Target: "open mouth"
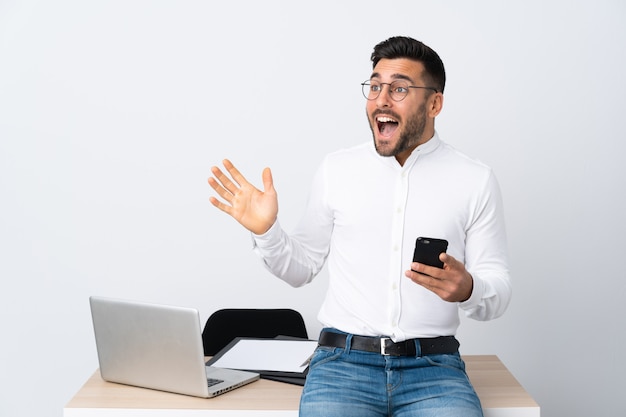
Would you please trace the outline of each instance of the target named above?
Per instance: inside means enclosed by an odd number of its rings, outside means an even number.
[[[379,133],[382,137],[389,138],[395,132],[398,127],[398,121],[391,117],[387,116],[376,116],[376,121]]]

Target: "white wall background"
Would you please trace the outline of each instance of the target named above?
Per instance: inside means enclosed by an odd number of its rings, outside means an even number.
[[[495,168],[505,199],[514,281],[514,299],[505,317],[489,323],[464,322],[459,336],[464,354],[497,354],[539,403],[544,417],[626,415],[624,391],[626,328],[622,304],[626,297],[624,258],[626,167],[626,3],[619,1],[374,1],[344,2],[320,0],[308,3],[284,1],[79,1],[0,0],[0,329],[0,416],[61,416],[63,406],[97,367],[87,296],[95,294],[198,307],[204,320],[214,310],[225,306],[298,308],[304,314],[312,336],[320,330],[315,316],[327,283],[325,272],[307,288],[292,289],[267,273],[250,250],[250,237],[235,222],[209,205],[208,169],[228,156],[258,185],[263,166],[272,166],[279,194],[281,223],[289,230],[301,214],[312,173],[325,153],[370,139],[359,85],[370,73],[369,55],[375,43],[395,34],[409,35],[425,41],[441,54],[449,76],[444,110],[436,125],[443,139]]]

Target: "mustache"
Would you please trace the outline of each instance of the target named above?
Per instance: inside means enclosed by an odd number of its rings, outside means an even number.
[[[384,110],[378,109],[373,112],[372,113],[372,117],[375,118],[378,116],[383,115],[391,117],[397,120],[401,120],[400,116],[394,112],[390,110]]]

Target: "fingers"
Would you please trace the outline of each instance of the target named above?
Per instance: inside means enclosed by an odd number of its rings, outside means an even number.
[[[212,205],[213,205],[222,211],[228,214],[231,214],[232,210],[230,205],[227,205],[223,203],[214,197],[210,196],[209,199]]]
[[[473,278],[467,271],[462,263],[448,254],[442,253],[439,258],[444,264],[444,268],[442,269],[414,262],[411,265],[411,270],[404,274],[414,282],[433,292],[445,301],[454,302],[461,302],[467,300],[471,295],[473,287]]]
[[[413,263],[412,266],[413,270],[405,272],[405,275],[415,283],[434,293],[442,299],[446,301],[451,301],[450,294],[451,296],[451,291],[450,282],[440,277],[435,276],[433,275],[441,271],[441,269],[420,264]],[[432,272],[432,275],[427,275],[426,272]]]
[[[264,191],[267,192],[273,189],[273,179],[272,174],[270,168],[265,168],[263,171],[262,176]]]
[[[233,192],[230,191],[223,187],[215,178],[211,177],[208,180],[209,185],[217,192],[217,194],[225,200],[230,202],[232,200]]]
[[[211,171],[214,177],[215,178],[209,178],[209,183],[215,191],[219,193],[223,198],[227,198],[222,193],[227,190],[231,194],[235,194],[242,182],[238,181],[233,174],[233,171],[238,175],[241,181],[243,177],[239,172],[229,161],[225,160],[224,165],[227,170],[231,176],[237,183],[233,182],[222,170],[215,166],[211,167]]]
[[[413,262],[411,265],[411,269],[419,274],[428,276],[433,279],[440,281],[450,276],[449,272],[460,271],[464,271],[465,269],[463,264],[450,255],[444,252],[440,254],[438,259],[444,263],[444,269],[424,264]]]
[[[424,275],[436,278],[439,278],[443,270],[440,268],[421,263],[413,262],[411,265],[411,270],[421,275]]]
[[[224,158],[223,162],[224,166],[238,186],[243,186],[243,185],[248,183],[244,176],[242,175],[238,169],[234,166],[230,160]],[[235,185],[229,180],[227,181],[229,181],[231,185]]]
[[[444,263],[444,268],[445,270],[446,266],[450,269],[458,269],[464,266],[457,260],[457,259],[450,255],[444,252],[445,253],[441,253],[439,257],[440,261]]]
[[[437,288],[442,286],[443,280],[442,278],[438,276],[442,270],[439,268],[429,266],[423,264],[413,263],[411,271],[406,271],[405,275],[413,281],[423,286],[430,288]]]
[[[213,176],[208,179],[209,185],[217,192],[220,197],[229,202],[232,202],[232,198],[242,186],[247,186],[248,183],[244,176],[235,167],[227,158],[223,162],[225,168],[230,175],[230,177],[224,173],[221,169],[216,166],[211,167],[211,171]]]
[[[209,199],[212,205],[226,213],[232,215],[232,205],[234,196],[239,189],[240,183],[233,182],[220,168],[214,166],[210,168],[213,176],[208,178],[208,182],[211,187],[222,199],[229,204],[226,204],[212,196]],[[224,160],[223,162],[225,167],[232,176],[234,172],[241,180],[243,177],[230,161]]]
[[[231,203],[233,197],[240,189],[251,185],[238,169],[234,166],[230,160],[224,158],[223,164],[230,176],[226,175],[221,169],[216,166],[211,167],[211,171],[213,176],[208,179],[209,185],[217,192],[219,196]],[[272,174],[270,168],[265,168],[262,174],[263,184],[265,192],[270,191],[274,191]]]
[[[436,293],[441,296],[441,292],[446,290],[448,286],[446,269],[450,269],[446,262],[445,257],[451,258],[447,260],[453,260],[455,259],[445,253],[441,253],[439,258],[444,264],[444,269],[420,263],[414,262],[411,265],[411,271],[407,271],[406,276],[416,283]]]

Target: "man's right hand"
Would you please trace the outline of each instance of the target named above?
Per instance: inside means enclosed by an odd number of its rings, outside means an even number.
[[[247,181],[245,177],[239,172],[229,160],[225,159],[223,163],[226,170],[230,174],[230,178],[216,166],[210,168],[213,176],[208,179],[209,184],[225,202],[221,201],[214,197],[210,197],[211,204],[231,216],[254,234],[263,234],[274,224],[277,218],[278,208],[277,194],[273,184],[272,174],[269,168],[264,169],[262,175],[264,191],[259,190]]]

